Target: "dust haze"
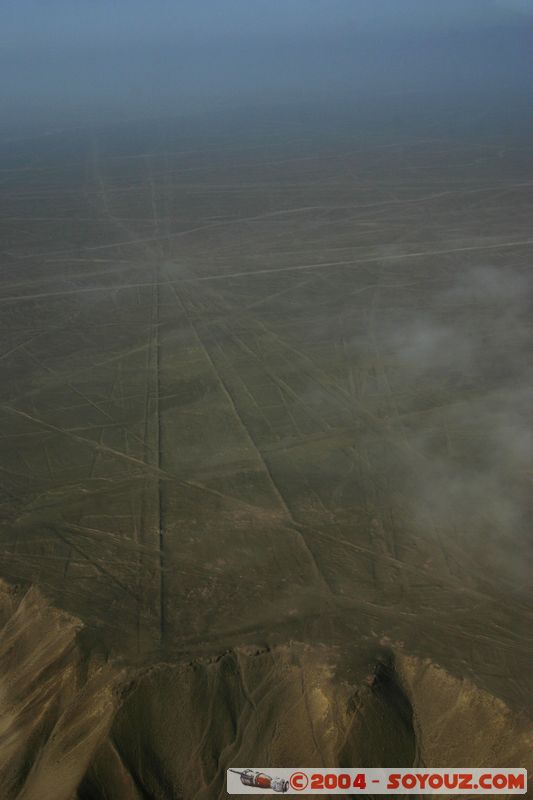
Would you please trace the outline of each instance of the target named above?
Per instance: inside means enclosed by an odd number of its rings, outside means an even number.
[[[532,550],[533,407],[531,225],[531,9],[526,2],[353,0],[108,3],[20,1],[0,10],[2,119],[0,123],[0,755],[0,795],[7,800],[208,800],[226,797],[225,770],[234,766],[533,767]]]

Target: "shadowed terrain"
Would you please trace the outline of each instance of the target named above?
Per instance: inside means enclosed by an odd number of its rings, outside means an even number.
[[[80,622],[51,607],[35,588],[22,595],[2,585],[0,597],[2,624],[0,635],[0,749],[3,764],[0,779],[6,800],[67,800],[75,796],[81,800],[112,797],[116,800],[225,797],[225,769],[238,763],[266,762],[278,765],[391,767],[401,765],[454,767],[531,765],[533,731],[525,719],[514,715],[506,705],[466,680],[457,679],[428,661],[407,656],[400,649],[380,648],[362,681],[355,665],[361,666],[361,649],[355,642],[343,649],[297,643],[265,649],[241,647],[213,659],[199,659],[178,665],[161,664],[144,671],[118,671],[83,656],[74,639]]]

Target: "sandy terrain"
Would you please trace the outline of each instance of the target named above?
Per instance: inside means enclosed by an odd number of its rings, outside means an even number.
[[[0,144],[1,338],[1,579],[20,588],[4,615],[7,620],[27,587],[36,586],[71,633],[69,654],[94,692],[111,692],[98,729],[72,779],[80,800],[224,797],[223,771],[233,764],[410,766],[528,766],[533,702],[531,494],[532,460],[531,274],[533,166],[524,140],[510,130],[458,131],[423,125],[413,131],[350,123],[312,133],[304,119],[189,127],[171,122],[61,132]],[[62,799],[20,784],[20,771],[5,782],[7,797]],[[14,719],[19,749],[47,738],[50,725],[30,731]],[[64,661],[52,659],[45,669],[73,673]]]

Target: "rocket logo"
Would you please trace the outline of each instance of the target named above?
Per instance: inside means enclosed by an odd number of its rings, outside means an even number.
[[[251,769],[247,769],[242,771],[231,769],[227,771],[240,775],[240,780],[243,785],[269,790],[276,792],[284,793],[288,791],[289,787],[289,781],[285,779],[276,777],[272,777],[264,773]]]

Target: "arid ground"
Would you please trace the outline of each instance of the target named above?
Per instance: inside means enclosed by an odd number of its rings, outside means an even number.
[[[531,759],[533,694],[533,504],[532,219],[533,163],[525,135],[478,120],[472,128],[423,119],[418,126],[263,115],[256,120],[139,123],[54,131],[38,138],[5,138],[0,145],[1,352],[1,576],[12,612],[30,585],[33,627],[47,600],[56,608],[57,624],[32,631],[19,619],[25,647],[15,659],[0,648],[0,667],[24,674],[13,705],[21,711],[31,683],[34,711],[17,740],[22,765],[3,778],[7,797],[69,800],[77,789],[80,800],[129,800],[225,797],[224,777],[227,766],[357,766],[533,766]],[[49,777],[48,794],[29,785],[44,744],[67,705],[88,750],[69,786]],[[120,685],[99,721],[99,735],[86,743],[79,688],[62,698],[74,658],[80,686],[110,670]],[[53,639],[64,626],[68,633],[62,646]]]

